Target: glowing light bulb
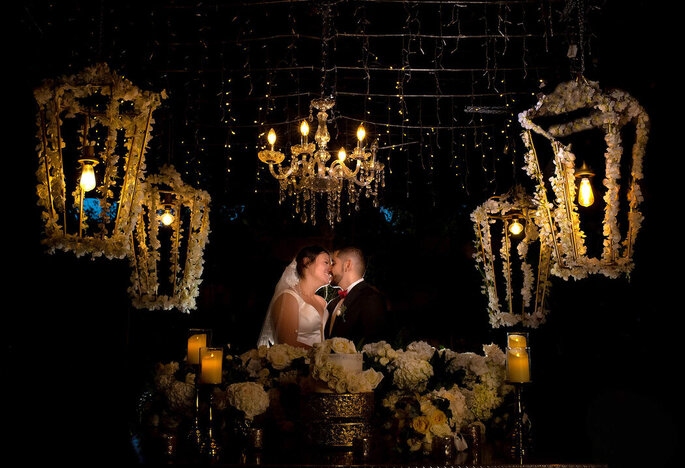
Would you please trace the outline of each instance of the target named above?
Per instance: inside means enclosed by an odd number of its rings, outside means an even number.
[[[338,158],[340,162],[343,162],[346,158],[346,153],[344,149],[345,148],[341,148],[338,153]]]
[[[594,202],[594,195],[592,187],[590,181],[589,177],[583,177],[581,180],[579,189],[578,198],[578,202],[582,207],[587,207],[591,206]]]
[[[362,125],[360,125],[357,131],[357,137],[360,143],[365,137],[365,133],[366,134],[365,130]]]
[[[300,127],[301,134],[304,136],[307,136],[309,132],[309,127],[306,121],[307,120],[303,120]]]
[[[81,176],[80,179],[80,185],[83,191],[88,192],[96,187],[96,183],[93,165],[89,163],[83,163]]]
[[[267,139],[272,148],[275,143],[276,139],[276,134],[273,128],[269,131],[267,138]]]
[[[519,235],[523,230],[523,226],[519,221],[518,219],[514,219],[514,221],[510,224],[509,229],[510,233],[513,235]]]
[[[580,178],[580,182],[578,192],[578,203],[584,207],[590,207],[594,202],[594,195],[590,180],[594,175],[590,168],[584,162],[582,166],[576,173],[576,177]]]
[[[169,208],[167,208],[161,217],[161,219],[162,223],[166,226],[168,226],[172,224],[174,220],[174,217],[171,212]]]

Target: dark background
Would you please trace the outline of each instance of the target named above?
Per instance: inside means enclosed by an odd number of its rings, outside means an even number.
[[[679,91],[667,83],[679,50],[668,12],[655,2],[471,2],[455,3],[335,2],[327,41],[321,47],[322,19],[311,2],[24,2],[8,16],[4,74],[11,79],[6,88],[5,181],[3,236],[9,255],[4,313],[7,365],[2,366],[12,450],[29,459],[77,462],[135,461],[129,433],[136,399],[155,362],[182,359],[187,327],[212,327],[215,341],[241,351],[254,345],[273,286],[283,268],[302,245],[317,243],[329,248],[348,243],[358,243],[371,257],[367,279],[387,294],[395,320],[397,344],[420,338],[461,351],[479,351],[482,343],[504,343],[504,329],[490,329],[478,272],[474,269],[471,212],[490,196],[505,192],[515,183],[527,185],[516,114],[535,103],[534,92],[547,91],[581,71],[604,87],[625,89],[645,107],[653,123],[644,164],[644,222],[635,247],[635,269],[629,278],[612,279],[596,276],[577,281],[554,278],[548,322],[532,332],[534,382],[526,393],[539,457],[554,462],[604,462],[616,466],[670,466],[675,458],[680,424],[674,415],[681,363],[678,320],[682,310],[675,283],[681,279],[679,207],[674,198],[681,150],[668,119],[677,118]],[[211,228],[197,310],[191,312],[135,310],[129,300],[130,268],[127,261],[80,258],[64,252],[45,254],[35,191],[36,107],[31,92],[42,80],[76,72],[102,60],[144,89],[169,92],[170,97],[158,111],[147,161],[149,173],[171,161],[189,184],[207,190],[212,197]],[[366,133],[382,134],[380,155],[392,169],[379,211],[367,203],[332,228],[324,222],[302,224],[287,207],[277,207],[277,186],[256,158],[258,135],[274,125],[281,135],[295,131],[283,123],[309,115],[309,100],[320,95],[322,61],[325,93],[338,93],[332,135],[350,147],[359,118],[371,121]],[[404,74],[396,71],[404,65],[472,71]],[[402,126],[396,82],[403,83],[409,121]],[[582,40],[582,61],[565,57],[569,42]],[[469,38],[439,42],[418,35],[457,34]],[[467,106],[507,110],[503,113],[468,113]],[[413,32],[395,40],[371,35]],[[582,4],[584,22],[580,23],[576,4]]]

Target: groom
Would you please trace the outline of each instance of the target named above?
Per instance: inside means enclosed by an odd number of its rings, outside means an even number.
[[[366,269],[366,263],[365,258],[361,250],[355,247],[348,247],[335,251],[332,256],[332,264],[330,270],[332,278],[331,284],[341,288],[338,292],[338,296],[328,303],[329,319],[324,332],[327,337],[341,337],[349,339],[358,345],[383,340],[389,340],[387,324],[387,310],[385,298],[376,288],[365,282],[363,276]]]

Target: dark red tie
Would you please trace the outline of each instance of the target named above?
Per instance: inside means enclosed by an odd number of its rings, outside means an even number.
[[[347,294],[347,290],[340,290],[339,289],[338,294],[341,298],[345,298]]]

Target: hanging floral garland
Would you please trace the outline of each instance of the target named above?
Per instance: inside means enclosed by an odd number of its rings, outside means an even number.
[[[551,94],[542,97],[534,107],[519,114],[519,120],[524,130],[522,138],[528,150],[525,156],[525,170],[537,184],[534,198],[537,204],[536,221],[540,227],[543,242],[552,245],[555,258],[552,273],[565,279],[572,277],[579,279],[596,272],[612,278],[629,273],[633,267],[632,255],[636,237],[644,217],[638,208],[643,199],[638,182],[643,178],[642,166],[649,132],[649,118],[642,106],[632,97],[623,91],[615,90],[606,93],[601,90],[597,83],[580,78],[559,85]],[[562,144],[556,139],[594,128],[602,129],[606,145],[605,156],[604,200],[605,206],[603,222],[603,248],[601,258],[588,257],[584,240],[587,235],[581,230],[579,213],[575,198],[575,156],[569,145]],[[621,129],[630,122],[635,126],[635,139],[632,149],[632,163],[630,184],[627,195],[629,213],[627,235],[622,239],[617,219],[619,209],[620,163],[623,153]],[[554,195],[553,202],[548,199],[531,131],[550,140],[554,151],[555,174],[550,180]],[[591,109],[589,114],[566,123],[552,125],[545,130],[532,121],[537,117],[562,115],[582,109]]]
[[[38,180],[38,204],[43,210],[42,215],[45,237],[43,241],[51,254],[57,249],[74,252],[78,256],[86,254],[111,258],[122,258],[127,255],[129,246],[128,240],[140,206],[140,185],[145,169],[145,154],[154,121],[152,114],[167,94],[141,91],[129,81],[109,69],[108,65],[102,63],[85,69],[78,74],[47,80],[33,91],[38,107],[37,128],[39,166],[36,173]],[[79,154],[91,166],[98,165],[102,175],[95,188],[97,206],[89,211],[84,209],[85,190],[77,184],[71,194],[67,194],[72,179],[65,176],[77,162],[68,159],[67,155]],[[69,210],[75,210],[79,216],[75,227]],[[80,128],[68,134],[69,123]]]
[[[551,253],[548,246],[541,243],[538,229],[532,219],[535,208],[531,197],[524,192],[522,188],[517,186],[509,193],[500,197],[493,197],[477,208],[471,215],[476,236],[475,245],[477,251],[474,255],[476,266],[483,275],[483,292],[488,298],[488,309],[491,327],[511,326],[520,323],[525,326],[535,328],[544,323],[548,312],[545,301],[550,289],[549,275],[551,264]],[[514,219],[526,222],[523,239],[519,241],[516,248],[520,265],[522,284],[520,291],[521,312],[515,312],[514,307],[515,292],[512,279],[513,263],[511,254],[512,244],[509,228]],[[498,259],[493,251],[491,225],[498,221],[502,221],[503,229]],[[505,293],[505,300],[508,305],[505,309],[501,307],[498,290],[498,284],[495,264],[497,260],[502,260],[502,282]],[[529,246],[534,243],[540,243],[540,254],[537,264],[537,277],[533,267],[528,261]]]
[[[134,307],[144,309],[168,309],[176,308],[186,313],[195,308],[204,264],[203,254],[209,233],[209,213],[210,197],[207,192],[190,187],[183,182],[179,173],[172,166],[164,165],[158,174],[149,176],[143,184],[142,206],[134,232],[131,234],[130,261],[132,269],[130,293]],[[169,250],[166,256],[169,266],[168,282],[162,284],[159,271],[162,258],[160,251],[162,244],[160,232],[160,214],[164,207],[173,208],[173,221],[162,228],[171,230],[169,238]],[[189,216],[184,224],[183,211],[189,211]],[[172,200],[164,201],[164,195],[172,195]],[[163,292],[163,286],[167,286],[169,293]]]

